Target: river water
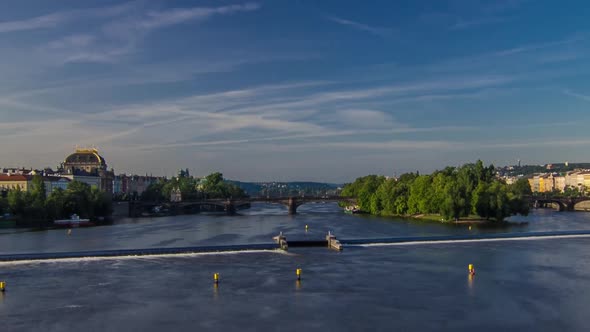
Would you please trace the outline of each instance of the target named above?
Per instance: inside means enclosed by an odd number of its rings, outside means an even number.
[[[358,331],[424,330],[431,331],[523,331],[588,330],[587,305],[590,298],[590,239],[539,239],[462,243],[421,243],[390,246],[373,245],[347,246],[341,253],[322,248],[291,248],[288,253],[277,251],[252,251],[141,257],[95,258],[0,263],[0,279],[7,282],[7,291],[0,295],[0,331],[196,331],[207,330],[230,331],[324,331],[329,330]],[[281,206],[259,204],[237,216],[199,215],[156,218],[124,219],[114,225],[74,230],[70,236],[63,230],[35,231],[0,229],[0,254],[217,245],[270,243],[272,237],[282,231],[290,240],[321,239],[328,230],[341,239],[375,239],[389,237],[576,230],[590,230],[590,213],[557,212],[537,209],[527,217],[513,217],[513,221],[527,221],[526,225],[497,229],[480,229],[413,221],[343,214],[335,204],[310,204],[299,207],[297,216],[289,216]],[[467,274],[467,266],[472,263],[478,272],[472,279]],[[216,287],[211,276],[219,272],[221,282]],[[302,268],[302,280],[297,283],[295,271]]]

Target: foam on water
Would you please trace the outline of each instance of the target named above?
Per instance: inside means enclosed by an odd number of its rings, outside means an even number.
[[[280,249],[270,250],[263,249],[261,250],[240,250],[230,251],[208,252],[185,253],[134,255],[111,256],[101,257],[85,257],[63,258],[39,259],[8,261],[0,261],[0,266],[6,266],[23,265],[49,263],[75,263],[92,262],[111,261],[134,260],[140,259],[145,260],[164,258],[186,258],[206,256],[225,255],[270,253],[277,254],[290,255],[290,254]]]
[[[431,240],[398,242],[380,242],[360,244],[351,244],[345,245],[351,247],[370,247],[393,246],[422,245],[450,244],[463,243],[491,242],[508,241],[521,241],[544,240],[558,239],[577,238],[590,238],[590,234],[571,234],[569,235],[551,235],[529,236],[502,238],[490,238],[468,239],[435,240]]]

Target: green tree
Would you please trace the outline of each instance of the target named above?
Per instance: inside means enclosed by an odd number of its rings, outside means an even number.
[[[31,186],[26,198],[28,205],[25,209],[25,213],[26,217],[30,219],[41,220],[46,220],[47,216],[46,207],[45,205],[46,201],[46,188],[42,176],[37,174],[33,178],[31,182]]]
[[[480,182],[475,190],[473,194],[472,207],[473,212],[483,218],[488,219],[491,217],[490,196],[488,190],[488,184],[484,182]]]
[[[494,181],[490,186],[488,192],[489,192],[490,210],[492,215],[496,221],[503,221],[507,217],[511,215],[511,209],[510,202],[511,198],[509,197],[508,192],[506,186],[498,181]]]
[[[0,216],[4,215],[4,214],[9,212],[9,208],[7,199],[4,197],[0,196]]]
[[[106,217],[112,215],[112,202],[110,198],[106,194],[102,192],[97,188],[92,187],[90,190],[89,196],[91,208],[91,212],[90,216],[94,218],[95,217]]]
[[[532,195],[532,191],[529,183],[527,179],[522,178],[520,179],[519,179],[511,185],[510,186],[510,191],[516,195],[521,197],[525,196],[529,196]]]
[[[381,183],[377,190],[375,194],[379,202],[379,206],[381,210],[381,214],[388,215],[392,215],[396,213],[396,210],[394,202],[395,198],[394,190],[395,190],[396,181],[393,179],[387,179]]]
[[[46,205],[47,217],[49,220],[53,220],[65,218],[70,217],[64,213],[64,209],[66,200],[66,195],[64,189],[58,188],[51,192],[49,196],[46,201]]]
[[[35,200],[36,200],[44,202],[46,198],[46,189],[44,181],[41,175],[38,174],[33,176],[31,183],[30,193],[34,201]]]
[[[454,181],[451,181],[445,185],[444,198],[440,213],[445,219],[449,220],[454,219],[456,220],[464,215],[466,204],[465,198],[461,194],[461,189],[458,183]]]
[[[93,214],[93,210],[91,202],[90,193],[90,187],[88,184],[77,181],[71,181],[66,189],[65,196],[64,212],[66,215],[77,214],[82,218],[90,218]]]
[[[25,212],[26,202],[25,192],[21,191],[20,188],[16,188],[9,191],[7,195],[8,206],[10,211],[13,215],[20,216],[24,216]]]
[[[166,182],[164,181],[157,181],[159,182],[152,183],[148,186],[144,192],[140,195],[140,200],[144,201],[155,202],[165,201],[167,200],[164,194],[164,186]]]
[[[432,186],[432,176],[423,175],[417,177],[412,183],[409,188],[408,207],[408,214],[428,213],[430,212],[430,208],[433,203],[434,193]]]
[[[495,167],[492,165],[485,167],[482,161],[478,160],[475,164],[466,164],[460,167],[447,167],[441,171],[437,171],[430,175],[421,175],[410,173],[404,174],[397,180],[371,175],[358,178],[352,183],[345,186],[340,195],[355,197],[360,208],[373,214],[392,215],[402,215],[422,213],[438,213],[448,220],[456,219],[468,216],[472,213],[476,213],[483,218],[501,221],[507,217],[516,214],[528,214],[527,200],[523,198],[530,189],[527,183],[520,182],[515,186],[508,187],[505,183],[495,178]]]

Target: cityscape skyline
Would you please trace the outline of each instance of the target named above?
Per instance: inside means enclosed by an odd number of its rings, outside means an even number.
[[[499,176],[505,179],[510,183],[523,176],[523,174],[514,175],[520,167],[526,168],[531,167],[542,167],[544,171],[538,171],[533,174],[540,175],[547,175],[564,173],[563,170],[558,170],[554,167],[572,166],[571,170],[582,171],[587,171],[586,167],[590,163],[584,162],[548,162],[537,164],[522,164],[520,159],[513,164],[498,165],[493,165],[499,172]],[[30,170],[35,174],[40,171],[43,176],[47,172],[47,177],[64,170],[64,163],[67,163],[69,158],[80,153],[101,153],[97,147],[83,147],[77,146],[70,155],[62,159],[58,166],[54,167],[49,165],[39,166],[12,166],[0,165],[0,174],[10,175],[11,174],[21,174],[29,175]],[[132,171],[127,171],[119,172],[106,164],[105,170],[109,170],[118,176],[140,177],[144,176],[155,179],[160,178],[173,178],[179,176],[191,175],[197,178],[204,178],[207,174],[200,174],[196,168],[182,167],[177,168],[169,174],[154,174],[151,172],[146,172],[142,174]],[[253,183],[292,182],[305,182],[310,180],[296,180],[279,181],[271,179],[266,181],[257,181],[245,179],[234,179],[223,177],[227,180],[240,181]],[[388,177],[396,177],[401,174],[395,172],[392,174],[373,174]],[[530,170],[527,170],[526,178],[530,178]],[[515,173],[511,175],[502,174],[508,171]],[[344,184],[347,182],[332,182],[332,184]],[[331,183],[324,181],[311,181],[321,183]],[[106,163],[106,158],[99,156]],[[446,165],[445,167],[449,166],[454,167],[453,165]],[[443,169],[439,168],[434,171]],[[459,167],[462,165],[455,165]]]
[[[516,0],[494,1],[445,1],[403,2],[377,1],[369,5],[351,2],[271,1],[95,1],[57,3],[9,0],[0,16],[0,71],[4,78],[0,83],[0,167],[54,167],[77,146],[96,146],[117,173],[171,175],[186,167],[199,176],[221,171],[226,178],[248,181],[310,181],[344,183],[366,174],[390,175],[416,171],[426,172],[479,159],[497,165],[554,163],[589,161],[587,125],[590,96],[588,56],[590,23],[585,19],[588,9],[582,1],[555,2]]]

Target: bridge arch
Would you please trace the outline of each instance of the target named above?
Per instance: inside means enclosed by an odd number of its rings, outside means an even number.
[[[185,213],[192,213],[204,211],[226,212],[228,214],[235,214],[238,210],[250,208],[251,204],[255,202],[282,204],[286,206],[289,214],[296,214],[297,208],[304,204],[314,202],[339,202],[344,201],[354,203],[356,202],[356,198],[335,196],[324,196],[320,197],[262,197],[231,199],[214,199],[194,201],[172,202],[142,202],[138,201],[130,202],[129,207],[129,217],[137,217],[149,211],[151,212],[155,207],[164,207],[169,210],[172,214]]]
[[[573,210],[580,211],[590,211],[590,198],[586,199],[583,199],[576,202],[575,203],[573,207]]]
[[[538,199],[534,202],[535,207],[545,207],[549,204],[553,205],[554,203],[557,207],[556,210],[560,211],[564,211],[568,208],[567,207],[566,203],[565,203],[560,200],[556,199],[547,198],[545,199]]]
[[[250,198],[249,201],[252,202],[277,203],[286,206],[289,214],[293,215],[297,213],[297,208],[304,204],[318,202],[338,202],[343,201],[356,202],[355,198],[335,196],[311,197],[307,197],[303,196],[301,197],[268,197]]]

